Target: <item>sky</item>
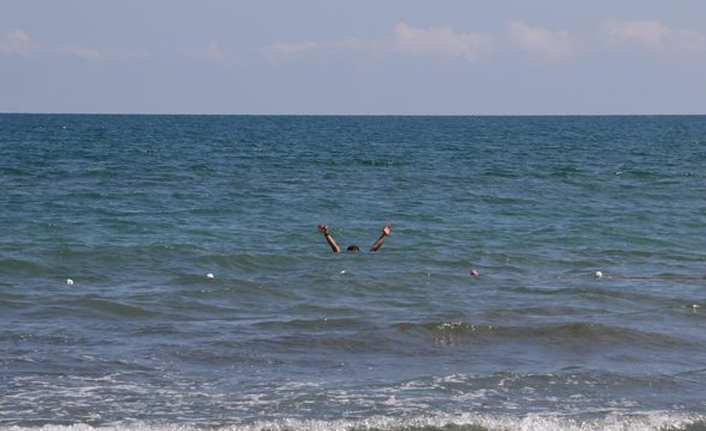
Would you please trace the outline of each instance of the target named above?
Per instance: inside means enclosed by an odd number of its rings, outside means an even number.
[[[706,0],[348,0],[60,0],[0,0],[0,112],[77,113],[231,114],[565,115],[604,114],[706,114]]]

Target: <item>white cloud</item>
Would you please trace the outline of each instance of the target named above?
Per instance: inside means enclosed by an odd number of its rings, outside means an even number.
[[[208,46],[204,53],[204,58],[207,59],[217,61],[222,61],[228,57],[223,51],[218,43],[211,41]]]
[[[211,41],[206,47],[198,48],[189,48],[184,51],[187,57],[198,60],[203,60],[222,63],[238,63],[241,59],[239,55],[223,48],[216,41]]]
[[[103,55],[99,50],[87,48],[72,46],[67,46],[69,47],[56,48],[55,51],[58,55],[74,57],[85,59],[100,59]]]
[[[625,21],[605,20],[600,29],[600,33],[610,41],[618,44],[639,46],[648,49],[700,53],[706,51],[706,36],[690,31],[673,29],[658,22],[649,20],[639,20]]]
[[[390,37],[373,39],[353,39],[337,42],[283,42],[272,45],[265,50],[267,57],[274,61],[284,58],[294,58],[307,54],[330,54],[338,52],[358,52],[376,55],[386,55],[397,54],[419,56],[433,56],[475,62],[485,60],[500,51],[520,48],[530,57],[542,59],[559,60],[572,56],[574,52],[574,43],[568,33],[563,31],[552,31],[541,28],[533,28],[521,22],[511,22],[506,30],[493,33],[469,32],[459,32],[448,26],[417,27],[401,22],[394,25],[393,33]]]
[[[134,58],[143,58],[151,55],[150,51],[144,50],[93,48],[70,45],[58,45],[40,44],[36,42],[23,29],[17,29],[5,34],[0,40],[0,54],[9,54],[26,56],[36,54],[40,54],[49,56],[70,57],[74,57],[89,60],[122,60]]]
[[[72,57],[80,58],[86,60],[100,60],[104,61],[121,60],[125,60],[139,58],[145,58],[151,56],[150,52],[146,50],[113,49],[99,48],[92,48],[77,46],[58,46],[51,49],[52,53],[59,56]]]
[[[496,37],[489,34],[456,32],[448,26],[442,26],[426,28],[414,27],[404,23],[399,23],[394,26],[394,41],[392,46],[395,51],[407,54],[420,55],[433,54],[453,58],[460,58],[470,61],[477,60],[490,51],[495,44]]]
[[[0,53],[20,55],[30,55],[38,49],[37,45],[23,29],[16,29],[6,33],[0,40]]]
[[[326,42],[284,42],[273,44],[264,51],[270,60],[276,61],[283,58],[295,58],[302,55],[318,53],[331,54],[339,52],[358,52],[377,55],[392,54],[419,55],[435,55],[451,58],[459,58],[471,61],[475,61],[491,48],[494,43],[495,36],[475,33],[459,33],[447,26],[442,26],[426,28],[414,27],[404,23],[397,23],[394,27],[394,31],[392,37],[365,40],[353,38],[342,41]]]
[[[680,30],[675,33],[676,36],[673,40],[674,46],[678,49],[684,51],[696,52],[703,53],[706,49],[706,36],[698,33],[686,30]]]
[[[282,59],[291,59],[309,53],[323,52],[324,53],[347,52],[364,51],[372,48],[372,43],[353,38],[344,41],[334,42],[284,42],[276,43],[267,48],[264,52],[267,58],[271,61],[276,62]]]
[[[656,48],[661,47],[665,36],[669,34],[671,30],[665,26],[655,21],[625,21],[619,22],[612,20],[607,20],[602,25],[601,30],[604,35],[615,41],[619,41],[636,43],[647,47]]]
[[[557,60],[568,58],[574,54],[574,44],[572,39],[566,31],[553,31],[542,28],[534,28],[515,20],[508,25],[507,33],[511,43],[523,50],[528,56]]]

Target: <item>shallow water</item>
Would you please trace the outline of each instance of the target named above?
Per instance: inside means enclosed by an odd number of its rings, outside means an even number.
[[[139,429],[355,429],[404,430],[706,429],[706,283],[705,196],[706,117],[329,117],[0,115],[0,430],[84,428]],[[393,222],[393,233],[379,253],[331,254],[315,224],[327,222],[340,246],[371,246],[386,221]]]

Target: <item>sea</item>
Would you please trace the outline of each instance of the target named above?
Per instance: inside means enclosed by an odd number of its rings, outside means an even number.
[[[706,116],[214,116],[1,114],[0,119],[0,431],[401,431],[706,430]],[[342,249],[357,244],[363,251],[332,253],[316,224],[325,223]],[[368,251],[388,222],[393,228],[379,252]]]

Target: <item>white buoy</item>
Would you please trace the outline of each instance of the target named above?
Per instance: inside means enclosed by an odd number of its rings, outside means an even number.
[[[344,274],[347,272],[345,270],[341,270],[340,273],[340,274]]]
[[[478,276],[480,272],[475,269],[471,269],[470,271],[470,275],[473,276]]]
[[[209,272],[206,276],[207,278],[212,279],[214,278],[214,274],[210,273]]]
[[[603,273],[600,271],[596,271],[595,276],[597,279],[601,279],[603,277]]]
[[[74,283],[74,281],[73,280],[69,278],[69,279],[66,280],[66,284],[69,285],[73,285]]]

